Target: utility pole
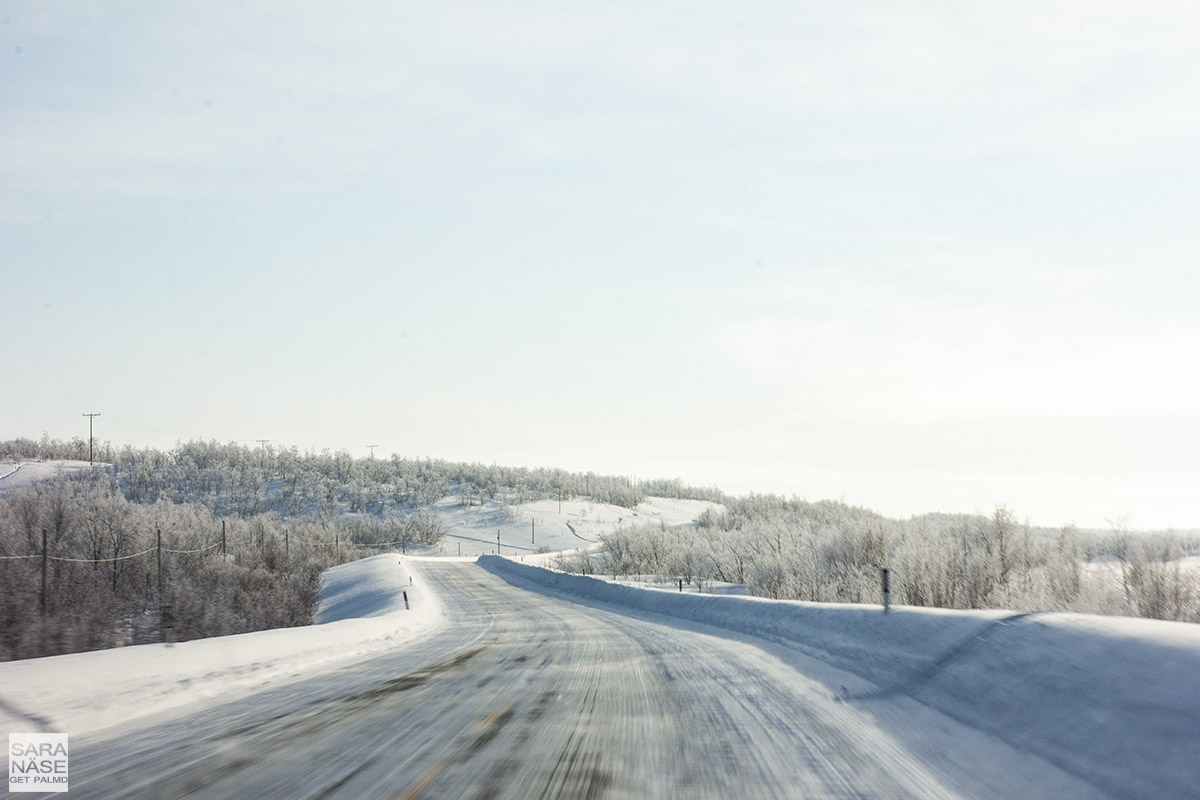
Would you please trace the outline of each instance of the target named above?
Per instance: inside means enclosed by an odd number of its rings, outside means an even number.
[[[161,529],[156,531],[156,541],[157,579],[157,598],[159,603],[162,604],[162,591],[163,587],[162,574],[162,554]]]
[[[258,439],[256,440],[260,445],[260,469],[262,469],[264,465],[265,449],[265,444],[269,443],[270,439]]]
[[[47,530],[42,528],[42,558],[41,581],[40,612],[43,617],[47,614],[47,569],[48,565]]]
[[[85,413],[81,415],[89,418],[89,464],[94,465],[94,450],[93,443],[94,439],[93,434],[93,424],[95,416],[100,416],[100,413]]]
[[[373,459],[373,455],[374,449],[379,446],[375,444],[366,445],[366,447],[370,449],[370,458]]]

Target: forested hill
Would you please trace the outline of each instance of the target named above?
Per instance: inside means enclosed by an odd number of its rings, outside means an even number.
[[[436,503],[450,495],[468,509],[478,504],[496,514],[536,499],[585,497],[631,509],[649,494],[674,498],[721,497],[717,491],[692,489],[675,480],[639,482],[623,477],[401,458],[353,458],[348,454],[192,441],[165,451],[102,444],[94,450],[95,468],[88,468],[88,442],[41,439],[0,441],[0,660],[40,656],[150,641],[194,639],[312,622],[321,572],[332,566],[393,548],[439,549],[444,524]],[[75,461],[68,471],[48,462]]]
[[[545,497],[586,497],[595,502],[633,508],[648,496],[723,501],[724,497],[718,489],[689,487],[676,479],[635,480],[629,477],[570,472],[559,469],[536,469],[409,458],[355,458],[345,451],[300,452],[297,448],[255,447],[193,440],[166,451],[125,447],[118,449],[107,443],[96,446],[95,461],[111,464],[113,479],[128,499],[141,504],[164,500],[205,505],[215,514],[247,517],[272,511],[286,517],[331,518],[343,512],[380,515],[389,510],[422,508],[455,491],[467,498],[490,499],[514,505]],[[88,442],[77,439],[71,441],[18,439],[0,442],[0,459],[88,459]]]

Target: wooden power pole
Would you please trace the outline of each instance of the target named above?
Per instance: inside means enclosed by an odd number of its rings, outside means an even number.
[[[94,417],[100,416],[100,413],[85,413],[82,415],[89,418],[89,464],[94,466],[94,448],[93,444],[94,440],[93,431],[93,427]]]

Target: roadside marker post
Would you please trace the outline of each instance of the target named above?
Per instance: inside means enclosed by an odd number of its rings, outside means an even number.
[[[881,572],[883,603],[883,610],[885,614],[889,612],[890,604],[889,571],[885,566]]]

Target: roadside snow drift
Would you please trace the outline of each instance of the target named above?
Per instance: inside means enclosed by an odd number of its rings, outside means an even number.
[[[12,732],[52,731],[80,735],[139,716],[217,696],[225,697],[270,683],[308,675],[416,638],[442,622],[441,607],[409,560],[388,553],[327,569],[322,578],[322,597],[313,626],[278,629],[171,644],[153,644],[0,663],[0,729]],[[405,611],[404,592],[412,608]]]
[[[766,600],[759,598],[699,595],[616,585],[593,578],[560,573],[495,557],[480,557],[480,566],[517,584],[530,584],[575,598],[607,603],[713,626],[790,647],[871,681],[875,688],[851,693],[834,686],[845,701],[864,703],[902,693],[1044,759],[1121,797],[1192,797],[1200,786],[1200,626],[1148,620],[1051,613],[1022,614],[1000,611],[956,611],[900,607],[885,615],[879,607]]]

